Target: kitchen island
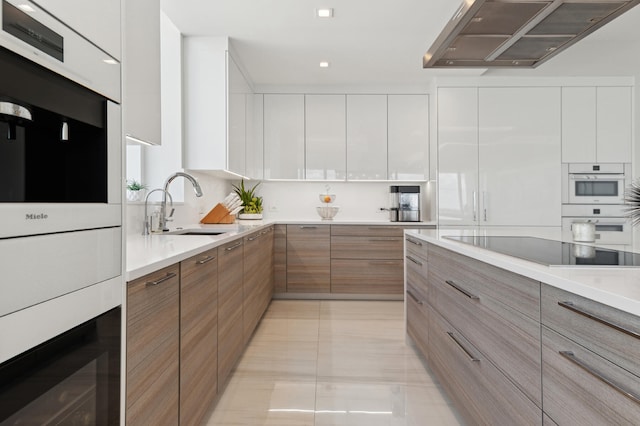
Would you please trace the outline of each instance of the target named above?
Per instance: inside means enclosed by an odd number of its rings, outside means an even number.
[[[409,230],[405,232],[405,300],[408,335],[465,417],[473,424],[635,424],[640,420],[640,310],[640,268],[632,266],[550,266],[520,258],[533,255],[520,248],[532,246],[521,242],[550,242],[563,250],[569,247],[569,263],[586,261],[598,249],[591,245],[577,247],[558,243],[569,239],[558,230],[539,228],[477,229]],[[484,247],[497,247],[504,253],[515,247],[516,258]],[[629,263],[637,265],[634,255],[621,255]],[[545,260],[551,253],[538,253]]]

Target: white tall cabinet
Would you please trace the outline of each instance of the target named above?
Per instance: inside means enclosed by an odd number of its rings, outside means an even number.
[[[566,163],[578,162],[585,163],[627,163],[631,161],[632,145],[632,87],[617,87],[562,87],[562,161]]]
[[[309,180],[344,180],[346,175],[346,136],[345,132],[346,126],[345,95],[331,95],[319,94],[317,95],[305,95],[305,178]]]
[[[560,88],[546,87],[523,87],[483,88],[442,88],[438,89],[439,203],[439,223],[446,225],[560,226],[561,192],[560,159],[561,153]]]
[[[346,154],[347,180],[382,180],[387,179],[387,96],[375,94],[349,94],[346,98],[346,143]]]
[[[428,96],[419,94],[411,94],[407,95],[388,95],[388,147],[387,151],[388,159],[388,180],[427,180],[429,176],[429,119]]]
[[[264,179],[304,179],[305,165],[305,149],[304,145],[305,129],[304,104],[304,94],[264,94],[264,162],[265,166]]]

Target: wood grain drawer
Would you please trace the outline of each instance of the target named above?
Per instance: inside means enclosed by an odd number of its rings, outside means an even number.
[[[552,329],[569,338],[640,377],[640,317],[635,316],[548,285],[542,284],[542,323]]]
[[[475,293],[476,287],[466,288],[459,286],[459,282],[468,283],[469,279],[452,280],[451,276],[456,276],[451,269],[452,265],[441,262],[434,262],[433,256],[429,265],[429,303],[453,326],[460,332],[507,376],[537,405],[541,407],[541,389],[540,326],[538,322],[483,293]],[[504,291],[509,291],[507,286]],[[510,295],[504,295],[507,299]]]
[[[369,260],[333,259],[331,262],[331,293],[364,294],[403,294],[403,271],[402,260]]]
[[[275,292],[278,293],[282,293],[286,292],[286,288],[287,278],[286,274],[287,256],[286,240],[287,236],[287,229],[286,225],[279,224],[274,226],[274,256],[273,277]]]
[[[375,237],[382,237],[386,236],[397,237],[402,237],[404,231],[402,226],[369,225],[331,225],[331,236],[352,236]]]
[[[403,259],[403,242],[402,237],[376,237],[370,236],[366,237],[356,236],[331,236],[331,259]]]
[[[428,300],[428,261],[412,252],[407,251],[405,258],[406,276],[407,286],[412,286],[422,299]]]
[[[409,284],[407,284],[406,297],[407,333],[413,340],[417,348],[424,358],[428,359],[428,305],[426,299],[423,299],[419,293]]]
[[[530,400],[468,341],[433,309],[429,309],[429,364],[451,397],[457,404],[456,406],[470,424],[495,425],[538,425],[542,423],[542,411]]]
[[[425,260],[428,260],[428,245],[427,243],[416,238],[411,236],[405,236],[405,242],[406,249],[408,254],[410,254],[415,257],[419,257]]]
[[[540,286],[539,282],[456,253],[429,243],[428,248],[429,263],[441,265],[446,265],[446,279],[454,282],[462,288],[477,295],[486,295],[539,322],[540,318]]]
[[[287,239],[304,239],[314,237],[323,237],[328,240],[331,234],[330,225],[287,225],[286,227]]]
[[[640,418],[640,378],[623,369],[544,326],[542,330],[543,344],[542,354],[543,362],[543,392],[545,413],[559,425],[637,425]],[[636,396],[624,395],[625,391]]]

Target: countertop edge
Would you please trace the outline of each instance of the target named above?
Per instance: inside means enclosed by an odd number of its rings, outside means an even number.
[[[506,255],[475,247],[464,243],[451,240],[443,240],[437,235],[428,235],[412,230],[406,230],[405,234],[424,241],[509,271],[575,294],[640,317],[640,300],[626,296],[622,294],[595,287],[577,278],[568,278],[560,275],[565,274],[571,274],[571,270],[578,272],[588,271],[587,269],[573,268],[556,268],[538,264]],[[613,271],[600,268],[589,269],[594,277],[600,273],[604,275],[618,274],[622,280],[629,274],[640,274],[638,268],[620,268]]]

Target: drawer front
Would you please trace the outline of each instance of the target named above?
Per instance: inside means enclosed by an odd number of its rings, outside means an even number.
[[[435,311],[430,308],[429,313],[429,364],[438,377],[452,399],[457,402],[457,407],[466,418],[470,424],[503,425],[540,425],[542,421],[542,411],[522,393],[490,362]]]
[[[522,390],[533,401],[541,407],[541,371],[540,348],[540,328],[539,323],[484,294],[474,293],[475,289],[468,290],[448,278],[452,275],[446,265],[429,263],[429,300],[432,306],[458,330]]]
[[[275,293],[282,293],[286,292],[287,284],[286,268],[287,264],[287,245],[286,241],[287,235],[287,226],[279,224],[274,226],[274,254],[273,277]]]
[[[428,264],[426,260],[418,256],[413,253],[407,252],[405,259],[406,274],[407,286],[411,286],[419,294],[422,299],[427,300],[428,296]]]
[[[328,234],[324,237],[320,236],[316,237],[308,236],[304,238],[292,238],[288,229],[287,248],[287,292],[322,293],[330,292],[331,271],[330,248],[330,239]],[[316,232],[313,228],[310,232]]]
[[[337,293],[360,294],[392,294],[403,295],[403,269],[402,260],[349,260],[335,259],[331,261],[331,293]]]
[[[288,239],[297,238],[324,237],[328,239],[330,236],[330,225],[287,225],[287,231],[286,229]]]
[[[419,257],[425,260],[429,259],[428,258],[428,244],[423,241],[411,236],[405,236],[405,243],[407,254],[410,254],[415,257]]]
[[[407,321],[407,333],[413,340],[417,348],[424,358],[428,359],[428,305],[426,299],[421,298],[420,294],[411,286],[407,284],[407,288],[405,297]]]
[[[331,236],[331,259],[403,259],[403,241],[401,237],[379,237],[339,236]]]
[[[617,366],[579,345],[543,326],[542,330],[543,340],[543,390],[545,411],[558,425],[570,424],[593,425],[637,425],[640,418],[640,378]],[[623,395],[627,392],[635,396]]]
[[[542,289],[542,323],[552,329],[571,339],[640,377],[640,317],[629,314],[562,290],[543,284]]]
[[[447,279],[453,281],[463,288],[477,295],[486,295],[528,316],[538,322],[540,321],[540,283],[530,279],[453,252],[434,245],[428,244],[429,262],[441,265],[446,265]]]
[[[331,236],[346,236],[381,237],[385,236],[398,237],[402,237],[404,231],[402,226],[368,225],[331,225]]]

